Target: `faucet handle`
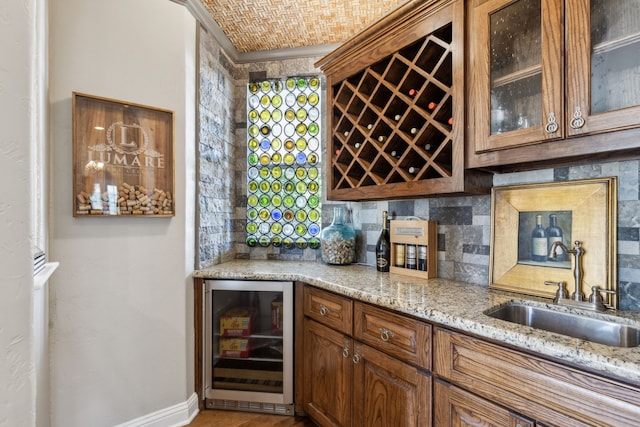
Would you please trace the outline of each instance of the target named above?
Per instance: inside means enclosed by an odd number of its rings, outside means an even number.
[[[592,292],[588,299],[589,303],[593,305],[596,309],[602,311],[606,309],[601,293],[610,294],[616,294],[616,291],[601,288],[601,287],[596,285],[591,287]]]
[[[554,302],[555,303],[562,299],[567,299],[568,297],[568,292],[566,289],[566,284],[565,282],[561,282],[545,281],[544,284],[548,286],[557,286],[558,288],[555,295]]]

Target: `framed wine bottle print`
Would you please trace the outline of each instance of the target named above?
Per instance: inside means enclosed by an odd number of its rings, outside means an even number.
[[[584,252],[582,259],[582,291],[588,296],[593,285],[615,291],[617,287],[617,255],[616,244],[617,216],[616,212],[617,182],[615,176],[595,179],[497,187],[492,190],[492,218],[489,287],[536,296],[553,298],[557,288],[545,285],[545,281],[566,283],[571,293],[575,285],[574,271],[576,263],[573,255],[569,252],[578,241]],[[617,297],[612,300],[617,304]]]
[[[173,151],[173,112],[167,110],[111,99],[98,97],[74,92],[72,100],[73,134],[73,217],[112,217],[116,216],[139,217],[171,217],[175,215]]]

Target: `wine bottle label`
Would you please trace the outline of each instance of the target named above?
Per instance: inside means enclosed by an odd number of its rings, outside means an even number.
[[[534,256],[539,256],[546,257],[547,255],[547,238],[533,238],[532,241],[532,251]]]
[[[416,246],[414,245],[407,245],[406,250],[407,253],[406,258],[406,268],[411,269],[417,269],[416,258]]]
[[[376,260],[377,266],[380,270],[381,269],[388,267],[388,263],[389,264],[387,260],[382,253],[381,255],[378,255]]]
[[[395,255],[394,264],[396,267],[400,267],[404,268],[405,266],[405,245],[396,243],[394,246],[395,248]]]

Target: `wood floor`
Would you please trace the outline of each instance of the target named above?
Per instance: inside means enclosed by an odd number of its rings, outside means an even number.
[[[296,417],[254,413],[222,410],[202,410],[196,417],[187,427],[311,427],[316,425],[306,417]]]

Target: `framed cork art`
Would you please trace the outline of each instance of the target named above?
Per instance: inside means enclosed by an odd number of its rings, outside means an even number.
[[[617,291],[617,252],[616,248],[617,216],[616,210],[617,192],[617,182],[615,177],[593,179],[497,187],[492,190],[492,218],[489,287],[531,295],[553,298],[558,287],[545,285],[545,282],[565,282],[570,293],[575,290],[575,256],[565,250],[573,251],[577,242],[584,252],[581,256],[582,290],[588,296],[591,292],[591,287],[596,285],[608,290]],[[617,296],[609,299],[612,305],[617,306]]]
[[[171,217],[175,215],[173,134],[174,130],[174,120],[172,111],[74,92],[72,99],[73,137],[73,217]]]

